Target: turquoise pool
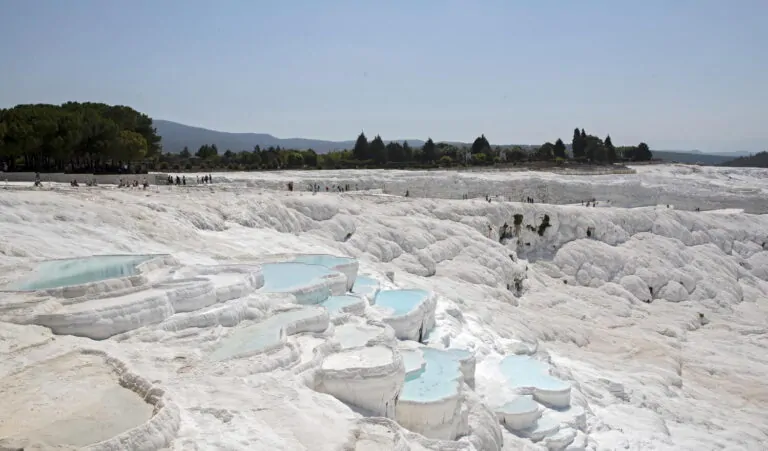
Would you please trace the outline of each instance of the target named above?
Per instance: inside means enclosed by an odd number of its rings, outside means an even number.
[[[319,304],[327,309],[330,315],[335,315],[342,312],[347,307],[357,304],[367,305],[367,302],[357,296],[349,295],[341,295],[337,296],[330,296],[324,301]]]
[[[549,390],[558,391],[570,388],[569,384],[561,380],[554,377],[549,374],[549,366],[545,363],[534,359],[526,355],[511,355],[504,358],[500,364],[500,368],[508,383],[516,387],[533,387],[545,390]]]
[[[354,259],[350,257],[342,257],[330,255],[304,255],[298,256],[293,259],[293,262],[306,264],[323,266],[331,269],[343,265],[349,264],[354,262]]]
[[[127,277],[138,274],[137,265],[156,257],[152,255],[109,255],[48,261],[40,263],[31,275],[19,282],[9,285],[8,290],[27,291],[44,290],[91,283],[111,279]]]
[[[262,290],[270,292],[287,292],[310,285],[325,277],[335,274],[335,272],[323,266],[300,263],[286,262],[279,263],[270,263],[262,265],[262,272],[264,279],[264,284]]]
[[[415,402],[436,402],[457,395],[460,389],[460,382],[462,375],[459,362],[453,353],[431,348],[420,348],[426,364],[424,370],[419,374],[413,374],[417,377],[406,378],[400,397],[401,400]]]
[[[301,309],[276,314],[262,322],[237,330],[223,340],[220,344],[211,354],[211,358],[217,361],[255,354],[279,345],[281,341],[282,329],[288,324],[315,316],[318,312],[308,309]]]
[[[376,295],[375,304],[382,307],[388,308],[393,310],[393,316],[401,316],[406,314],[414,309],[429,296],[429,292],[422,290],[410,289],[404,290],[387,290],[381,291]]]
[[[365,296],[374,297],[379,290],[380,286],[379,282],[372,278],[365,276],[360,276],[358,275],[353,286],[351,291],[356,294],[360,294]]]

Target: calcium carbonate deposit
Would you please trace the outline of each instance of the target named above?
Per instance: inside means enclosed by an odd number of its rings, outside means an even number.
[[[323,171],[213,174],[213,185],[129,189],[0,183],[0,449],[175,450],[203,449],[304,450],[646,450],[763,449],[768,440],[768,182],[767,170],[658,165],[638,167],[635,174],[589,176],[520,172]],[[301,190],[314,184],[354,187],[348,192]]]

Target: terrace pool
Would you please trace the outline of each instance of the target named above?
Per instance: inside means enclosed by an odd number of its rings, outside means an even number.
[[[300,263],[312,265],[319,265],[331,269],[344,265],[352,264],[355,260],[350,257],[342,257],[330,255],[312,254],[309,255],[304,255],[296,256],[292,261],[296,263]]]
[[[549,366],[545,363],[534,359],[526,355],[511,355],[504,358],[500,365],[500,370],[508,382],[515,387],[533,387],[545,390],[558,391],[570,389],[570,384],[554,377],[549,374]]]
[[[327,309],[330,315],[336,315],[344,312],[349,308],[357,304],[361,304],[361,309],[364,309],[368,302],[358,296],[350,295],[340,295],[338,296],[330,296],[320,304]]]
[[[247,356],[257,354],[277,347],[282,343],[283,329],[289,324],[309,319],[317,315],[317,308],[302,308],[304,309],[293,310],[276,314],[262,322],[237,330],[223,339],[219,346],[211,353],[211,358],[216,361]]]
[[[539,405],[534,401],[532,396],[528,395],[522,395],[511,401],[506,403],[497,410],[500,412],[515,415],[526,414],[530,412],[534,412],[539,409]]]
[[[286,262],[270,263],[262,265],[262,273],[264,277],[264,285],[262,289],[269,292],[287,292],[307,286],[335,273],[335,272],[323,266],[300,263]]]
[[[400,400],[425,403],[439,401],[455,396],[459,393],[462,375],[459,362],[453,353],[442,350],[425,347],[420,349],[426,364],[423,372],[412,378],[407,377],[400,396]]]
[[[46,261],[39,264],[35,269],[32,274],[18,282],[9,285],[6,289],[17,291],[29,291],[44,290],[86,284],[111,279],[133,276],[138,274],[137,265],[156,257],[156,255],[104,255],[79,258]]]
[[[422,290],[410,289],[404,290],[388,290],[380,291],[376,296],[375,301],[375,305],[392,310],[392,316],[402,316],[412,311],[429,296],[429,292]]]

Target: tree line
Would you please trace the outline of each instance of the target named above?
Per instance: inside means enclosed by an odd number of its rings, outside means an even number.
[[[569,149],[560,138],[553,144],[548,142],[540,146],[493,146],[484,135],[479,136],[468,146],[441,142],[436,144],[430,137],[422,146],[413,147],[407,142],[386,142],[378,134],[370,141],[363,132],[359,135],[352,149],[318,154],[311,149],[306,150],[284,149],[277,146],[263,149],[256,145],[253,150],[236,152],[228,149],[221,154],[215,144],[205,144],[193,153],[186,146],[179,154],[167,153],[160,157],[159,169],[166,170],[218,169],[223,168],[234,170],[287,169],[309,168],[314,169],[381,168],[428,168],[462,166],[485,166],[503,164],[523,164],[533,162],[551,162],[555,164],[562,164],[569,160],[584,164],[612,164],[618,162],[650,161],[653,155],[646,143],[635,146],[614,146],[609,135],[604,140],[588,134],[582,129],[576,129]]]
[[[101,103],[88,103],[68,102],[61,105],[39,104],[18,105],[8,109],[0,109],[0,169],[11,171],[18,170],[56,172],[117,172],[144,164],[150,164],[161,152],[161,140],[152,124],[151,118],[126,106],[112,106]]]
[[[501,164],[523,164],[531,162],[551,162],[559,165],[569,160],[580,163],[607,164],[624,161],[649,161],[653,156],[645,142],[635,146],[615,147],[608,135],[604,140],[576,128],[569,147],[561,139],[538,146],[493,146],[483,134],[469,145],[435,142],[430,138],[420,146],[412,146],[407,142],[386,142],[378,134],[371,140],[361,132],[352,149],[319,154],[311,149],[304,150],[275,147],[220,151],[215,144],[206,144],[193,151],[187,148],[163,153],[160,139],[150,117],[127,106],[69,102],[60,105],[38,104],[20,105],[7,109],[0,109],[0,169],[8,171],[85,172],[109,172],[134,171],[139,168],[154,170],[199,170],[228,169],[232,170],[366,168],[427,168],[461,166],[483,166]]]

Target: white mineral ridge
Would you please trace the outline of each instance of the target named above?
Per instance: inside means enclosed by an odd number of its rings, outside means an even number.
[[[437,301],[436,296],[432,293],[428,293],[414,308],[403,314],[393,314],[390,309],[380,309],[385,313],[381,321],[394,329],[397,338],[403,340],[419,340],[426,336],[435,324],[435,312]]]
[[[131,280],[108,281],[46,295],[0,293],[0,436],[30,448],[44,441],[109,440],[126,430],[140,432],[110,449],[132,449],[405,450],[596,449],[763,449],[768,439],[764,414],[768,409],[768,250],[768,170],[674,165],[636,166],[637,174],[577,175],[531,171],[288,171],[212,174],[216,183],[205,187],[158,187],[147,191],[49,184],[42,189],[0,183],[0,287],[19,278],[42,260],[111,254],[167,254],[183,268],[249,264],[270,255],[323,254],[354,257],[361,273],[380,281],[381,289],[422,289],[435,293],[435,327],[424,340],[430,347],[470,349],[475,357],[475,387],[462,387],[469,434],[454,442],[433,441],[378,417],[365,418],[334,396],[314,390],[307,382],[327,361],[330,375],[350,375],[354,352],[365,345],[388,357],[397,346],[392,328],[355,315],[321,332],[308,331],[290,335],[274,353],[214,362],[207,352],[247,320],[256,323],[273,315],[277,306],[294,301],[276,295],[223,300],[246,292],[247,274],[190,272],[164,288],[147,288],[170,280],[167,268],[158,267]],[[494,360],[521,351],[550,362],[552,375],[571,384],[571,407],[566,411],[544,410],[547,421],[523,434],[500,427],[494,395],[513,396],[493,374]],[[152,430],[131,428],[147,419],[145,407],[113,381],[115,376],[91,359],[48,372],[40,365],[85,348],[102,352],[163,393],[169,418]],[[337,393],[380,410],[404,379],[405,367],[391,359],[392,376],[378,379],[328,378]],[[350,184],[357,191],[345,193],[286,192],[288,180],[300,190],[311,184]],[[524,217],[517,235],[500,241],[502,224],[512,225],[517,213]],[[341,295],[350,282],[344,269],[325,289]],[[66,428],[46,427],[56,420],[75,419]],[[582,207],[580,201],[597,198],[598,208]],[[104,426],[91,427],[87,421],[102,417]],[[537,234],[545,214],[551,226]],[[322,287],[305,298],[317,301]],[[537,203],[519,203],[530,195]],[[391,270],[397,285],[386,281]]]
[[[320,366],[319,375],[318,390],[330,394],[347,403],[375,416],[394,418],[396,399],[402,388],[405,376],[405,368],[402,357],[397,350],[383,346],[373,346],[348,349],[331,355],[325,358]]]

